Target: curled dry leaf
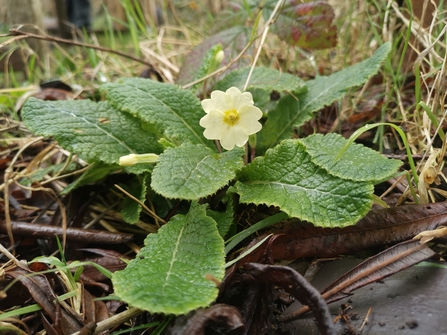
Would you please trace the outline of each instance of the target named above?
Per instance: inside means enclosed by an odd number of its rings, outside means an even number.
[[[245,327],[240,313],[236,308],[225,304],[216,304],[208,308],[199,310],[190,318],[188,320],[185,325],[175,325],[168,330],[168,334],[189,335],[205,335],[207,326],[211,324],[227,330],[225,333],[230,333],[235,335],[244,334]]]
[[[267,265],[252,263],[244,264],[244,268],[248,274],[258,281],[267,282],[273,285],[277,285],[295,297],[296,299],[304,304],[309,305],[314,314],[320,333],[325,335],[336,334],[333,320],[326,303],[320,294],[312,285],[308,283],[306,279],[296,271],[288,267],[283,266]]]
[[[17,268],[7,272],[6,275],[19,280],[21,284],[25,286],[33,299],[52,320],[53,323],[50,327],[45,317],[42,318],[44,325],[48,330],[55,331],[59,334],[71,334],[78,330],[82,327],[81,323],[73,316],[65,311],[58,303],[54,303],[57,301],[56,295],[51,287],[50,283],[44,275],[38,275],[30,271],[27,271],[22,268]]]

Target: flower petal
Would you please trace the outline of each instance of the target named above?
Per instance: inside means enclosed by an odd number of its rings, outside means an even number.
[[[239,122],[240,127],[243,127],[248,135],[250,135],[254,134],[258,132],[262,129],[262,125],[261,123],[257,121],[251,120],[248,122],[244,122],[240,120],[240,124]]]
[[[262,111],[257,107],[253,106],[243,106],[237,110],[241,118],[249,118],[253,120],[259,120],[263,115]]]
[[[231,87],[225,92],[231,97],[233,105],[233,108],[237,110],[243,106],[248,105],[252,105],[254,104],[252,96],[250,92],[247,92],[241,93],[238,88],[234,87]]]
[[[221,111],[222,112],[229,109],[234,109],[231,97],[226,93],[222,91],[217,90],[212,92],[210,96],[212,98],[210,99],[205,99],[207,100],[211,100],[213,104],[211,109],[216,109]],[[204,107],[202,103],[202,108],[209,108],[211,104],[210,103],[206,103]]]
[[[244,128],[242,127],[236,126],[232,126],[234,127],[229,127],[228,131],[224,131],[220,140],[222,147],[226,149],[227,150],[229,150],[233,149],[235,145],[241,147],[243,147],[248,140],[248,135]]]
[[[215,109],[215,102],[211,99],[205,99],[201,101],[201,103],[202,107],[205,112],[205,113],[209,113],[211,110]]]
[[[223,113],[216,110],[213,110],[200,119],[200,125],[205,128],[204,135],[208,139],[220,139],[222,132],[225,131],[226,127],[225,123],[223,121]]]
[[[206,99],[202,101],[202,106],[206,113],[206,115],[200,119],[200,125],[205,128],[203,135],[208,139],[213,139],[220,140],[222,147],[227,150],[233,149],[235,145],[241,147],[247,143],[249,136],[261,130],[262,126],[258,120],[263,116],[262,111],[258,108],[254,106],[252,95],[248,92],[241,93],[239,89],[235,87],[231,87],[226,92],[218,91],[211,92],[211,99]],[[236,118],[230,119],[235,122],[229,122],[226,118],[230,112]]]

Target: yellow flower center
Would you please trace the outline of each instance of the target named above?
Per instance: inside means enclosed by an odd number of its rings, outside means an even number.
[[[238,110],[232,109],[230,110],[226,110],[224,113],[224,117],[223,119],[224,123],[229,124],[227,125],[233,126],[238,122],[240,117],[237,111]]]

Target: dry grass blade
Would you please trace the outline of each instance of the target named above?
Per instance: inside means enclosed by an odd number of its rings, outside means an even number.
[[[435,255],[435,252],[425,245],[415,240],[410,240],[394,246],[366,260],[348,272],[338,279],[323,291],[322,296],[327,302],[333,302],[341,299],[349,295],[353,291],[370,283],[380,280],[414,265]],[[309,311],[309,307],[305,306],[291,314],[283,316],[280,320],[284,321],[293,319],[306,312]]]

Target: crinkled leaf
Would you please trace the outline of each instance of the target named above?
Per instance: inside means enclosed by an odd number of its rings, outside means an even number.
[[[302,93],[306,91],[306,84],[299,77],[273,69],[268,68],[256,67],[253,71],[247,88],[257,88],[269,91],[285,91],[297,93]],[[218,82],[214,88],[220,90],[224,91],[233,86],[237,87],[242,91],[251,68],[244,68],[242,69],[233,71],[227,75],[224,79]]]
[[[203,129],[199,124],[200,119],[204,114],[199,99],[189,91],[185,90],[173,85],[140,78],[126,78],[117,83],[106,84],[102,88],[107,91],[107,98],[112,105],[121,110],[128,112],[146,122],[153,125],[158,131],[160,137],[164,137],[171,142],[179,144],[186,142],[195,143],[199,143],[212,147],[213,143],[205,139],[203,135]]]
[[[379,70],[381,64],[389,54],[391,47],[390,43],[385,43],[368,59],[328,76],[322,76],[306,82],[308,91],[297,96],[297,98],[291,96],[287,96],[279,100],[277,107],[269,112],[267,121],[258,135],[258,139],[257,152],[263,152],[283,140],[291,137],[294,127],[298,127],[313,117],[313,112],[317,111],[336,100],[342,98],[349,88],[361,85]]]
[[[327,135],[315,134],[299,141],[305,145],[307,153],[312,157],[312,162],[328,171],[335,176],[356,181],[367,181],[376,184],[390,178],[395,174],[397,169],[402,165],[401,161],[387,158],[375,151],[360,144],[353,143],[339,159],[336,159],[340,151],[348,141],[339,134],[332,133]]]
[[[142,208],[142,206],[132,198],[126,196],[123,202],[123,206],[121,212],[124,221],[130,224],[135,224],[138,222]],[[121,185],[132,195],[143,203],[146,201],[147,190],[147,186],[146,181],[147,176],[142,176],[139,178],[135,178],[132,182],[127,184],[127,186]]]
[[[116,295],[131,305],[154,313],[177,314],[184,314],[194,309],[207,306],[217,297],[218,289],[213,281],[204,278],[208,275],[220,280],[224,277],[224,245],[223,240],[219,234],[214,220],[206,215],[204,206],[193,203],[187,215],[176,215],[155,234],[149,234],[145,241],[145,245],[141,250],[136,259],[132,260],[125,269],[114,273],[112,279]]]
[[[204,41],[197,46],[186,56],[177,78],[177,84],[184,85],[194,81],[205,56],[211,48],[217,44],[221,44],[224,51],[225,57],[221,65],[226,65],[236,57],[245,46],[248,40],[248,36],[250,36],[250,31],[248,28],[241,26],[237,26],[226,30],[222,31],[205,39]],[[233,68],[240,67],[248,63],[247,59],[243,57],[233,65]]]
[[[328,3],[321,1],[312,1],[305,3],[298,3],[292,0],[287,1],[272,27],[272,31],[282,40],[292,45],[308,49],[325,49],[335,47],[337,42],[337,28],[333,21],[335,16],[333,8]],[[275,0],[267,6],[263,13],[266,19],[270,17],[272,7],[277,4]]]
[[[356,182],[336,177],[330,174],[325,170],[315,165],[311,160],[311,156],[305,152],[305,145],[295,140],[285,140],[276,147],[267,151],[264,157],[258,157],[241,171],[238,181],[235,185],[236,191],[240,196],[240,201],[246,203],[264,204],[277,206],[290,216],[311,222],[317,226],[328,227],[341,227],[353,224],[365,215],[371,209],[373,185],[366,182]]]
[[[142,128],[139,120],[110,106],[107,102],[97,103],[87,100],[46,101],[30,98],[23,107],[22,112],[23,121],[28,128],[36,134],[44,136],[52,136],[64,148],[83,157],[89,161],[101,161],[108,164],[117,164],[121,156],[133,153],[145,153],[149,152],[158,153],[162,150],[154,135],[146,132]]]
[[[185,144],[179,147],[166,149],[160,156],[157,164],[153,171],[151,186],[154,191],[168,198],[174,198],[192,200],[208,196],[214,193],[225,185],[236,176],[236,171],[243,167],[243,161],[242,157],[244,153],[242,149],[238,148],[222,153],[216,153],[212,150],[202,145]]]

